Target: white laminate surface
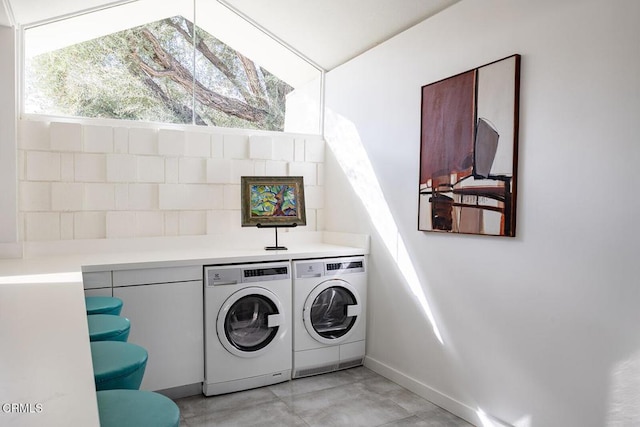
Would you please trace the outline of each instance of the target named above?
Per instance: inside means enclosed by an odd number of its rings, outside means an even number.
[[[64,425],[73,426],[99,426],[96,396],[88,335],[83,287],[81,282],[69,283],[4,283],[0,285],[0,425],[27,427]]]
[[[288,250],[268,251],[263,247],[274,243],[269,239],[253,240],[235,235],[184,237],[168,239],[137,239],[110,242],[104,241],[56,242],[49,244],[43,243],[32,249],[22,259],[0,259],[0,283],[12,283],[29,281],[52,282],[81,280],[81,272],[87,272],[201,265],[312,258],[356,255],[368,253],[368,236],[355,235],[332,233],[298,233],[298,236],[290,236],[280,241],[287,246]]]

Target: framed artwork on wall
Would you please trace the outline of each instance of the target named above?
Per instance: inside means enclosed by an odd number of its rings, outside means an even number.
[[[422,87],[419,198],[418,229],[422,231],[515,237],[516,213],[516,191],[520,69],[520,54],[508,57],[457,75]]]
[[[265,227],[292,227],[306,225],[306,220],[304,190],[303,177],[259,176],[251,177],[243,176],[241,180],[241,226],[246,227],[250,226]]]

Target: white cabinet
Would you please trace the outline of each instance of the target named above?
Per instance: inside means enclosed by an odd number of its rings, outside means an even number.
[[[112,271],[102,271],[98,272],[82,272],[84,289],[85,296],[112,296]]]
[[[185,268],[163,268],[144,270],[114,271],[113,295],[123,300],[122,316],[129,318],[131,322],[129,342],[139,345],[147,349],[149,356],[141,388],[148,390],[160,390],[203,382],[204,376],[203,294],[202,266]],[[167,283],[157,283],[161,280],[171,281]]]

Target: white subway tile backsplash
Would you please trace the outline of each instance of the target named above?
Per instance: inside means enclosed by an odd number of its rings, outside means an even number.
[[[283,161],[267,161],[265,167],[265,176],[287,176],[288,168],[288,163]]]
[[[106,154],[75,154],[74,161],[75,168],[74,169],[76,182],[102,182],[106,181]]]
[[[164,211],[164,236],[176,236],[180,235],[180,211]]]
[[[60,213],[60,240],[74,240],[74,213]]]
[[[60,183],[54,182],[52,185],[52,192],[51,196],[52,208],[53,211],[81,211],[83,206],[83,183]]]
[[[321,139],[306,139],[305,142],[305,161],[319,163],[324,162],[325,148],[325,142]]]
[[[294,141],[294,161],[297,162],[304,162],[305,160],[305,143],[304,139],[299,138],[295,138]]]
[[[110,126],[101,126],[85,125],[83,130],[84,146],[84,152],[105,153],[110,153],[114,151],[114,143],[113,128]]]
[[[60,180],[64,182],[71,182],[75,181],[75,154],[71,153],[60,153],[60,161],[61,175]]]
[[[129,147],[129,153],[133,154],[156,155],[158,154],[158,135],[157,130],[144,128],[130,128],[129,131],[128,143]]]
[[[254,161],[254,175],[257,176],[265,176],[266,174],[266,161],[258,160],[259,161]]]
[[[114,153],[125,154],[129,152],[129,129],[125,127],[115,127],[113,129],[113,133]]]
[[[207,182],[207,163],[205,159],[199,158],[187,158],[179,158],[179,183],[203,183]]]
[[[22,181],[22,180],[26,180],[26,152],[23,150],[18,150],[17,157],[17,169],[18,179]]]
[[[159,187],[159,208],[162,210],[202,210],[219,208],[223,203],[223,191],[222,186],[218,185],[198,184],[161,184]]]
[[[224,201],[222,207],[226,210],[241,210],[241,185],[224,185]]]
[[[294,230],[303,231],[316,231],[317,227],[317,219],[316,214],[317,210],[315,209],[306,209],[305,215],[306,217],[306,226],[302,227],[298,227]]]
[[[19,209],[22,211],[51,211],[51,182],[26,182],[21,182],[19,188]]]
[[[160,156],[137,156],[137,182],[144,183],[160,183],[165,182],[165,159]]]
[[[106,212],[79,212],[74,214],[74,239],[100,239],[106,237]]]
[[[25,225],[25,239],[28,241],[39,241],[60,240],[60,215],[56,212],[43,212],[41,213],[26,213],[24,217]]]
[[[180,130],[168,129],[160,129],[158,133],[159,150],[159,154],[165,156],[183,156],[185,153],[185,132]]]
[[[40,121],[26,120],[20,120],[18,124],[18,145],[21,149],[38,150],[50,150],[50,142],[49,123]]]
[[[240,211],[218,210],[207,211],[206,224],[206,234],[217,234],[226,233],[240,229]],[[236,215],[238,219],[236,220]]]
[[[179,160],[181,158],[175,157],[166,157],[165,160],[165,183],[179,183],[180,179],[180,175]]]
[[[225,233],[242,230],[240,222],[241,209],[240,178],[244,176],[304,176],[308,226],[295,231],[324,230],[324,166],[325,144],[321,138],[273,134],[248,135],[248,133],[227,132],[214,129],[162,129],[55,122],[20,120],[18,130],[19,218],[21,238],[27,241],[195,235]]]
[[[317,185],[322,186],[324,185],[324,163],[321,163],[317,164]]]
[[[203,157],[207,158],[211,157],[211,133],[189,131],[185,133],[186,138],[185,149],[185,155],[192,157]]]
[[[297,162],[290,162],[289,165],[289,176],[303,176],[305,186],[313,186],[317,184],[317,169],[315,163]]]
[[[107,172],[106,173],[108,182],[118,182],[122,183],[135,182],[137,178],[137,160],[136,156],[125,154],[110,154],[106,156],[107,166]]]
[[[106,238],[130,238],[135,237],[136,223],[136,212],[106,212]]]
[[[163,212],[136,212],[136,229],[135,233],[136,237],[158,237],[164,235],[164,216]]]
[[[84,185],[83,210],[88,211],[107,211],[115,209],[115,184],[92,183],[88,183]]]
[[[316,230],[319,231],[325,231],[324,209],[316,209]]]
[[[159,184],[128,184],[128,210],[144,211],[157,210],[159,207]]]
[[[206,166],[206,175],[208,183],[223,184],[231,182],[231,160],[223,159],[208,159]]]
[[[324,208],[324,196],[323,187],[315,186],[305,186],[305,203],[307,208],[312,209],[320,209]]]
[[[50,145],[52,150],[57,151],[65,151],[80,152],[82,149],[82,140],[83,130],[81,124],[75,123],[53,122],[50,125]]]
[[[207,215],[206,211],[182,211],[179,215],[179,235],[202,235],[206,234],[207,226]]]
[[[231,178],[230,183],[235,184],[241,184],[241,176],[253,176],[254,172],[254,162],[250,160],[231,160]]]
[[[273,160],[290,161],[294,161],[294,138],[289,136],[278,136],[273,138],[273,149],[272,158]]]
[[[223,139],[224,145],[224,158],[229,159],[247,159],[249,156],[248,142],[249,140],[248,136],[244,135],[224,135]]]
[[[115,210],[129,210],[129,184],[115,184],[114,188]]]
[[[30,181],[60,181],[60,154],[58,153],[41,152],[37,151],[26,152],[26,179]]]
[[[220,158],[220,159],[224,157],[224,143],[222,134],[211,134],[211,157],[214,158]]]
[[[257,159],[268,160],[272,159],[273,151],[273,144],[271,136],[257,135],[252,135],[249,140],[249,159]]]

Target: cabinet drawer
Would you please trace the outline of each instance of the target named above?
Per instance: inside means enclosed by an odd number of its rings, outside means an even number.
[[[187,266],[183,267],[156,268],[113,271],[113,286],[117,287],[148,284],[183,282],[202,279],[203,271],[202,266]]]
[[[103,271],[101,272],[82,272],[84,290],[85,289],[112,288],[112,278],[111,271]]]

